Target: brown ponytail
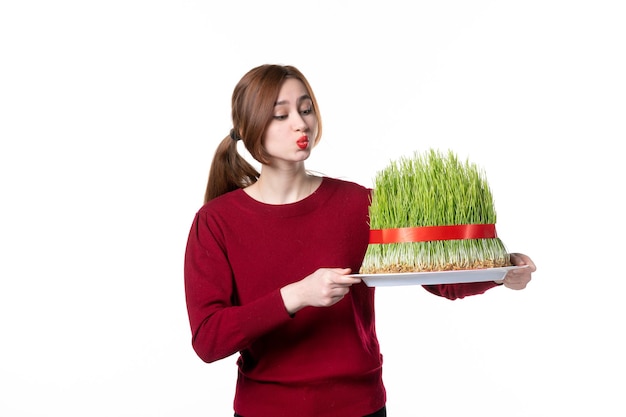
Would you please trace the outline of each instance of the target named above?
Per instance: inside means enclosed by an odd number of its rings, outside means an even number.
[[[206,190],[204,198],[205,203],[221,195],[239,188],[244,188],[254,183],[258,179],[259,175],[258,171],[237,152],[237,142],[230,135],[223,139],[216,150],[211,166]]]

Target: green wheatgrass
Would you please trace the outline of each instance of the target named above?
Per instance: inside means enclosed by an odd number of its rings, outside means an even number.
[[[496,224],[496,216],[493,198],[483,170],[468,161],[461,162],[451,150],[445,153],[431,149],[423,154],[415,152],[412,158],[404,157],[392,162],[375,176],[370,209],[370,229],[473,224]],[[511,263],[506,249],[500,238],[491,238],[381,244],[369,244],[360,273],[384,273],[471,269],[507,266]]]

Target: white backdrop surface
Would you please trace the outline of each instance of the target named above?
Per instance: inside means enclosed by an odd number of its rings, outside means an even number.
[[[529,288],[520,292],[497,288],[484,295],[452,302],[434,297],[419,287],[380,288],[377,292],[377,326],[384,355],[389,417],[481,415],[531,417],[569,415],[623,416],[624,338],[623,199],[626,98],[625,14],[619,1],[419,1],[351,2],[111,0],[105,1],[7,1],[0,4],[0,415],[10,417],[55,415],[74,416],[231,416],[236,369],[234,357],[204,365],[193,353],[184,303],[182,261],[189,225],[201,202],[210,161],[216,145],[230,131],[230,95],[235,84],[248,69],[264,63],[292,64],[303,70],[316,91],[324,122],[324,137],[307,164],[310,169],[370,186],[375,172],[399,156],[430,148],[450,149],[484,167],[496,200],[499,234],[509,249],[529,254],[539,267]]]

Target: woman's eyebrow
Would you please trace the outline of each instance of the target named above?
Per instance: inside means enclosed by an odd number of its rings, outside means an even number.
[[[310,100],[311,98],[308,94],[304,94],[306,95],[303,95],[297,99],[297,103],[300,103],[305,100]],[[290,102],[287,100],[276,101],[275,106],[276,106],[288,104]]]

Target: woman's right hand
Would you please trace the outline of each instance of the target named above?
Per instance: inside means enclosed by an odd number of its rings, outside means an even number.
[[[346,295],[352,285],[360,283],[361,279],[356,277],[350,276],[351,268],[320,268],[312,274],[297,282],[293,283],[281,288],[281,294],[286,308],[289,314],[293,314],[303,308],[308,306],[321,307],[328,307],[334,305]]]

